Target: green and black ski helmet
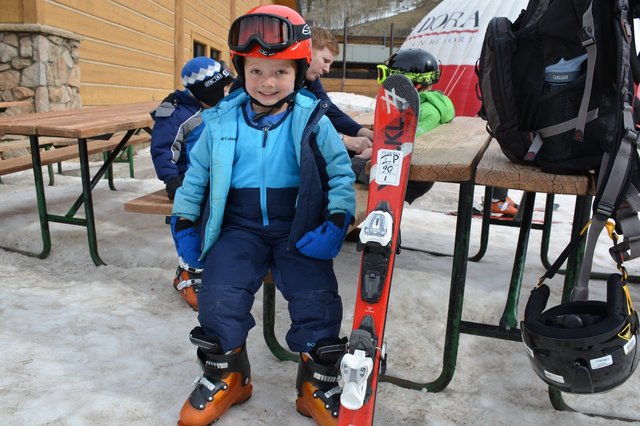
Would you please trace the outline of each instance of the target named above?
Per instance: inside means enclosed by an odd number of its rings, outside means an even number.
[[[392,55],[386,62],[386,66],[390,72],[389,74],[400,73],[405,75],[415,84],[431,85],[437,83],[440,79],[441,73],[439,65],[435,57],[424,49],[410,48],[408,49],[402,49]]]
[[[609,277],[607,285],[607,301],[574,301],[553,307],[544,312],[550,291],[544,283],[533,290],[527,304],[521,327],[523,343],[535,373],[551,387],[564,392],[580,394],[589,394],[607,391],[624,383],[634,373],[639,360],[637,344],[638,334],[638,317],[633,307],[627,286],[619,274],[614,274]]]

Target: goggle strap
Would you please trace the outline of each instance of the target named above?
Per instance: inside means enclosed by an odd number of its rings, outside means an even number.
[[[294,32],[294,40],[299,42],[304,40],[311,39],[311,30],[308,24],[304,23],[306,24],[300,25],[292,25]]]
[[[441,74],[440,70],[431,71],[424,73],[418,73],[404,72],[399,70],[395,70],[386,66],[387,65],[377,64],[378,74],[378,83],[381,84],[387,78],[391,75],[396,74],[400,74],[404,75],[411,80],[414,84],[418,84],[418,83],[427,85],[434,84],[434,82],[439,80]]]

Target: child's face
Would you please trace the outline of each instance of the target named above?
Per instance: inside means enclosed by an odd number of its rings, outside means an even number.
[[[296,68],[296,62],[292,60],[266,59],[250,57],[246,57],[244,66],[245,78],[245,88],[249,95],[261,103],[268,106],[273,105],[293,92],[295,86]],[[259,113],[268,111],[270,108],[265,108],[252,104],[253,110]],[[272,111],[273,114],[283,111],[288,105],[285,104],[276,111]]]

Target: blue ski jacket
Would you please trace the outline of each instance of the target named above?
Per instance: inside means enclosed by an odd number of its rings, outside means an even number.
[[[155,122],[152,130],[150,151],[157,176],[166,184],[175,177],[185,175],[189,162],[188,158],[189,152],[199,137],[202,130],[201,105],[187,90],[177,90],[163,100],[156,110],[151,114]]]
[[[295,97],[294,105],[291,111],[291,133],[286,140],[279,140],[274,143],[293,143],[295,154],[299,169],[300,179],[296,209],[289,235],[289,249],[295,249],[296,242],[307,232],[321,225],[331,214],[348,212],[353,217],[355,213],[355,193],[353,185],[355,179],[348,154],[337,132],[324,114],[329,106],[302,89]],[[202,257],[203,259],[220,234],[234,167],[243,167],[241,161],[234,165],[238,127],[246,125],[242,110],[250,99],[244,90],[237,90],[220,102],[216,107],[205,110],[202,114],[204,126],[201,136],[191,151],[190,156],[191,165],[186,173],[182,186],[177,190],[173,206],[173,215],[196,221],[200,214],[200,207],[204,200],[207,186],[211,181],[209,196],[210,210],[204,229]],[[277,174],[281,171],[265,158],[256,158],[269,173]]]

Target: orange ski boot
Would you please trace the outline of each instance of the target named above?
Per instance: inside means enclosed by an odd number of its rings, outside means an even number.
[[[216,337],[205,336],[202,327],[195,327],[190,334],[190,341],[198,347],[197,352],[198,360],[203,370],[203,375],[194,382],[195,388],[181,409],[178,425],[185,426],[201,426],[208,425],[218,420],[231,406],[243,403],[252,396],[252,387],[249,362],[245,345],[227,354],[222,354],[222,349]]]
[[[340,403],[341,388],[338,383],[340,377],[339,360],[345,352],[345,343],[321,347],[309,354],[300,354],[296,384],[297,395],[296,404],[297,411],[304,416],[313,418],[319,426],[330,426],[337,425]]]
[[[199,293],[201,285],[201,277],[202,269],[197,270],[187,267],[186,268],[181,264],[177,268],[173,283],[174,288],[180,293],[180,295],[194,311],[198,310],[197,294]]]

